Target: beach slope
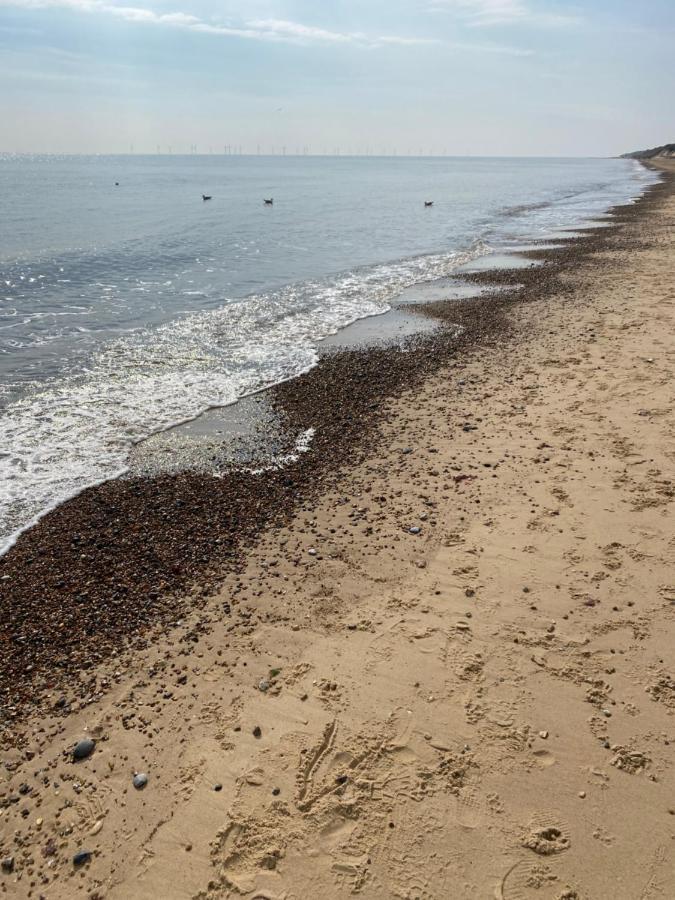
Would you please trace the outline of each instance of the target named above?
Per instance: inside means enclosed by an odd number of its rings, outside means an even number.
[[[562,273],[556,290],[511,306],[506,339],[452,360],[417,386],[390,399],[371,452],[359,453],[332,490],[298,509],[288,524],[264,532],[205,608],[144,650],[121,657],[86,678],[106,680],[103,698],[31,725],[24,746],[8,752],[1,852],[13,862],[1,877],[7,896],[121,900],[254,898],[499,898],[503,900],[643,900],[675,896],[675,782],[673,771],[675,548],[672,519],[675,496],[675,202],[672,163],[663,162],[665,184],[619,216],[611,237]],[[90,757],[74,764],[67,751],[86,734],[98,741]],[[148,785],[136,790],[131,778],[146,773]],[[78,867],[71,860],[82,850],[93,854]]]

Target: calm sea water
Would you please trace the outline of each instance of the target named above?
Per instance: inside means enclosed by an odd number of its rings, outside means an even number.
[[[303,371],[316,364],[318,340],[356,319],[384,311],[398,292],[414,283],[446,276],[466,260],[510,243],[579,224],[603,213],[610,205],[636,197],[655,177],[633,161],[398,158],[135,157],[0,157],[0,549],[39,514],[86,486],[124,471],[129,445],[155,431]],[[274,206],[263,206],[263,197],[274,197]]]

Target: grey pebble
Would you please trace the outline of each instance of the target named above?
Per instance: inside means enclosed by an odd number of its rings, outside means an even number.
[[[95,749],[96,743],[93,739],[86,738],[79,741],[74,748],[72,754],[74,760],[83,760],[89,757]]]
[[[148,776],[144,773],[136,773],[133,777],[133,786],[139,790],[144,789],[148,782]]]
[[[73,865],[78,867],[83,865],[91,860],[92,853],[87,850],[83,850],[76,853],[73,857]]]

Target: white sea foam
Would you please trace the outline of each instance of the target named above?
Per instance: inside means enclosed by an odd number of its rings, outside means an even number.
[[[264,466],[256,468],[243,468],[242,471],[257,475],[270,471],[277,471],[286,467],[299,459],[301,455],[310,451],[313,439],[316,432],[314,427],[310,427],[299,434],[295,442],[293,449],[288,453],[277,456],[271,462]]]
[[[94,356],[86,373],[57,381],[16,401],[5,409],[0,426],[4,450],[0,456],[0,547],[2,553],[14,543],[18,535],[47,511],[87,487],[124,474],[130,446],[149,435],[192,418],[211,407],[229,405],[242,396],[310,370],[318,360],[317,344],[321,339],[360,318],[384,313],[399,290],[420,281],[447,276],[459,265],[489,250],[479,243],[471,251],[418,257],[346,273],[337,277],[294,284],[277,291],[228,303],[211,312],[193,314],[155,329],[141,331],[106,345]]]

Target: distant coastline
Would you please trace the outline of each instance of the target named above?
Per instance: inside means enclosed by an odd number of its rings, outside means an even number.
[[[663,158],[670,159],[675,158],[675,143],[670,143],[658,147],[645,150],[634,151],[622,154],[620,158],[627,159],[646,160],[650,159]]]

